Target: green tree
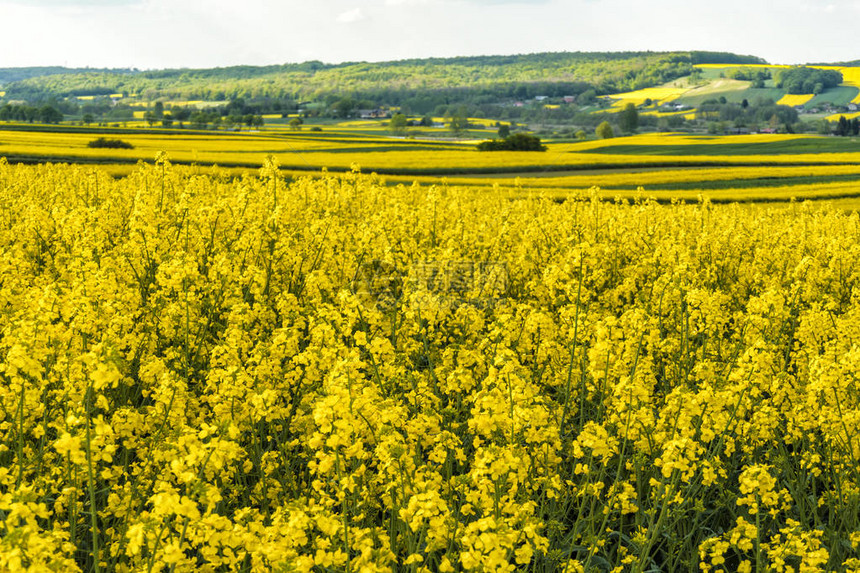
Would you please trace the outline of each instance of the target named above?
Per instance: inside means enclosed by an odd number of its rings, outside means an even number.
[[[820,93],[824,90],[838,86],[844,80],[841,72],[834,70],[824,70],[801,66],[781,70],[776,79],[776,86],[783,89],[791,94],[799,94]]]
[[[207,114],[201,111],[195,111],[190,116],[189,120],[195,128],[201,129],[206,127],[210,120]]]
[[[849,123],[845,116],[840,115],[838,120],[837,125],[833,133],[838,136],[847,136],[851,134],[851,128]]]
[[[244,123],[244,117],[240,114],[230,114],[227,119],[232,122],[235,127],[238,131],[242,131],[242,126]]]
[[[581,130],[576,131],[575,136],[578,140],[583,141],[587,138],[587,134],[584,130],[580,129]]]
[[[707,129],[709,134],[726,134],[726,126],[725,122],[719,121],[713,121],[708,123]]]
[[[468,118],[464,106],[460,106],[451,116],[449,122],[449,129],[456,135],[460,135],[469,128]]]
[[[586,105],[590,105],[594,103],[597,95],[595,89],[588,89],[580,94],[576,99],[577,103],[584,106]]]
[[[534,135],[518,133],[501,140],[492,140],[481,142],[478,146],[478,151],[546,151],[547,147],[542,144],[540,138]]]
[[[289,126],[291,130],[295,130],[296,131],[301,130],[301,125],[303,124],[303,120],[299,117],[293,117],[288,123]]]
[[[768,124],[770,129],[776,130],[779,126],[779,118],[777,114],[773,114],[770,118]]]
[[[406,130],[407,124],[408,122],[406,116],[402,113],[395,113],[389,122],[389,129],[392,133],[397,134],[403,134]]]
[[[94,117],[92,113],[85,113],[82,117],[82,124],[87,125],[94,122]]]
[[[188,121],[192,112],[186,107],[184,108],[173,108],[171,114],[173,116],[174,120],[178,122],[180,128],[184,127],[183,126],[183,122]]]
[[[635,133],[638,128],[639,122],[639,117],[637,107],[632,103],[628,102],[619,114],[618,123],[622,132],[630,134],[631,133]]]
[[[51,105],[44,105],[38,109],[38,120],[44,123],[56,124],[62,121],[64,116],[61,112]]]
[[[598,137],[602,139],[608,139],[614,137],[614,133],[612,127],[608,121],[604,121],[598,125],[595,132]]]
[[[333,106],[334,115],[339,118],[347,118],[351,116],[353,112],[357,107],[357,102],[349,97],[342,98],[336,102]]]
[[[498,134],[500,138],[506,138],[511,135],[510,134],[511,130],[509,124],[501,124],[498,128]]]

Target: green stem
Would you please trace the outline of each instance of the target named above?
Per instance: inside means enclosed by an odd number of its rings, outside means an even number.
[[[92,386],[89,386],[85,398],[86,426],[86,453],[88,480],[88,489],[90,504],[91,530],[92,536],[92,552],[94,564],[94,569],[96,573],[100,573],[99,554],[99,541],[97,517],[97,510],[95,496],[95,489],[93,469],[91,441],[91,419],[90,404],[92,397]]]

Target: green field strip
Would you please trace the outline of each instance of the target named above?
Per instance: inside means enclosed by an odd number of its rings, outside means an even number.
[[[110,134],[119,135],[143,135],[176,136],[200,135],[209,136],[214,135],[212,130],[201,130],[190,127],[176,128],[140,128],[118,127],[103,127],[58,125],[7,123],[0,123],[0,131],[11,131],[57,133],[88,134],[106,135]],[[221,136],[230,136],[231,132],[221,132]],[[232,132],[236,134],[242,132]]]
[[[609,186],[601,187],[607,189],[632,190],[643,187],[646,191],[650,189],[671,191],[680,190],[707,190],[730,189],[749,189],[792,186],[808,186],[851,181],[860,181],[860,173],[829,176],[783,177],[706,181],[699,181],[656,183],[638,186],[629,185]],[[860,185],[857,190],[860,192]]]
[[[809,109],[828,104],[839,106],[846,106],[860,93],[860,89],[850,86],[840,86],[838,87],[829,89],[820,94],[818,94],[805,104],[805,108]]]
[[[860,153],[860,141],[856,138],[799,138],[788,140],[779,140],[772,142],[709,144],[673,144],[647,145],[628,144],[608,145],[596,148],[578,150],[577,153],[610,154],[614,155],[671,156],[677,157],[702,155],[717,156],[801,154],[838,153]]]
[[[339,154],[358,153],[381,153],[393,151],[459,151],[458,149],[444,148],[436,146],[426,145],[411,145],[407,146],[403,145],[380,145],[371,147],[357,147],[321,148],[303,149],[299,150],[302,154],[325,153]]]
[[[383,175],[422,176],[485,176],[512,177],[518,174],[528,177],[537,176],[554,176],[558,173],[619,173],[634,170],[651,171],[665,169],[688,169],[703,168],[821,166],[838,165],[860,165],[855,161],[798,161],[774,162],[762,161],[750,162],[734,161],[718,158],[711,160],[701,156],[687,162],[675,160],[603,164],[599,163],[500,166],[484,167],[380,167],[362,163],[362,170],[368,173],[373,172]],[[44,154],[4,153],[0,149],[0,157],[5,157],[9,163],[33,164],[50,163],[76,163],[90,165],[135,164],[140,161],[150,162],[152,157],[86,156],[70,154]],[[171,158],[171,162],[178,165],[190,165],[247,168],[260,168],[263,158],[253,161],[236,161],[188,160]],[[314,171],[325,169],[334,172],[350,170],[348,166],[326,165],[305,163],[287,164],[282,155],[280,167],[285,170]],[[312,154],[313,150],[300,149],[286,152],[285,156],[307,156]],[[224,154],[234,152],[224,150]]]
[[[779,191],[766,194],[746,194],[740,195],[730,192],[701,190],[683,191],[667,191],[651,190],[637,191],[613,190],[601,188],[594,193],[600,200],[607,201],[619,200],[633,202],[647,200],[651,200],[661,204],[686,203],[698,203],[705,199],[715,204],[786,204],[791,202],[845,200],[860,201],[860,191],[830,190],[818,192],[800,192],[796,189]],[[503,187],[499,190],[512,199],[522,199],[542,196],[555,202],[578,201],[589,201],[593,193],[582,190],[554,189],[536,191],[515,189]]]
[[[742,179],[714,180],[702,180],[678,182],[657,182],[638,185],[630,184],[619,184],[597,185],[600,189],[610,191],[635,191],[641,188],[647,191],[679,191],[702,190],[753,189],[762,189],[778,187],[794,187],[811,186],[854,181],[860,182],[860,173],[852,174],[817,176],[773,177]],[[538,189],[550,188],[555,189],[588,189],[591,185],[557,183],[542,185],[536,181],[528,180],[521,182],[521,187],[532,187]],[[470,186],[491,188],[497,185],[511,185],[511,180],[493,182],[481,181],[466,184]],[[860,184],[857,191],[860,193]]]

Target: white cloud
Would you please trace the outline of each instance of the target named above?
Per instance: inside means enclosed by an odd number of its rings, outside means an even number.
[[[157,68],[270,64],[317,59],[328,62],[523,53],[546,51],[719,50],[761,56],[776,64],[852,60],[860,57],[853,33],[855,19],[846,17],[860,10],[860,0],[788,0],[768,6],[743,0],[724,0],[720,3],[690,3],[681,11],[674,0],[479,0],[327,0],[318,3],[305,0],[213,0],[0,0],[0,38],[19,49],[3,53],[3,66],[50,65]],[[803,30],[805,42],[796,41],[799,30]]]
[[[43,6],[52,7],[60,7],[81,8],[94,6],[105,7],[118,7],[143,3],[143,0],[5,0],[5,3],[16,4],[20,4],[33,7]]]
[[[342,12],[336,18],[338,22],[345,23],[354,23],[366,19],[366,17],[364,13],[360,7],[356,7],[356,8]]]
[[[460,0],[465,3],[477,4],[481,5],[482,4],[512,4],[533,5],[537,5],[549,3],[550,0]]]

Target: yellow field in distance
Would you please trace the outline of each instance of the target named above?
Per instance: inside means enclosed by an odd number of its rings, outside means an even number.
[[[776,102],[777,105],[794,106],[799,106],[804,105],[810,101],[816,94],[786,94]]]
[[[505,171],[574,168],[585,165],[641,165],[727,163],[740,165],[791,163],[829,163],[860,162],[860,152],[848,153],[757,155],[719,155],[717,149],[704,155],[663,156],[647,152],[649,147],[691,145],[708,147],[734,143],[752,144],[766,142],[778,142],[807,137],[802,135],[756,135],[709,137],[672,134],[652,134],[606,140],[565,143],[549,143],[547,153],[519,152],[477,152],[474,145],[480,140],[408,140],[381,135],[328,131],[317,133],[282,131],[246,132],[172,132],[168,134],[148,133],[124,133],[113,136],[133,144],[135,149],[91,149],[87,144],[101,135],[84,132],[50,132],[4,131],[0,137],[0,156],[31,158],[67,162],[80,160],[105,163],[150,160],[159,151],[166,151],[174,161],[249,167],[259,165],[265,155],[273,155],[285,166],[311,170],[323,168],[346,169],[357,162],[367,171],[379,170],[417,174],[421,171],[452,172],[463,170]],[[646,154],[593,152],[617,145],[636,145]]]
[[[623,109],[628,103],[632,103],[637,106],[643,105],[646,100],[650,100],[657,105],[662,105],[671,102],[687,92],[690,88],[658,87],[653,88],[647,88],[630,92],[615,94],[610,96],[613,101],[612,109]]]
[[[641,186],[646,194],[667,202],[673,199],[696,200],[699,195],[721,201],[787,200],[793,197],[847,197],[860,195],[860,145],[855,152],[849,140],[839,148],[831,145],[843,141],[820,137],[821,143],[839,152],[815,153],[816,136],[790,135],[701,136],[665,133],[578,142],[548,142],[548,152],[479,152],[474,148],[478,140],[420,139],[393,137],[383,129],[360,122],[326,126],[323,132],[293,131],[283,126],[268,126],[262,131],[216,132],[177,130],[137,133],[133,130],[97,133],[85,129],[56,132],[0,130],[0,157],[8,157],[10,162],[97,163],[119,178],[133,172],[138,161],[150,162],[162,150],[175,162],[196,165],[196,172],[234,175],[255,174],[266,156],[274,156],[285,176],[320,176],[323,169],[346,170],[359,166],[364,173],[380,172],[388,185],[457,185],[485,192],[500,188],[513,195],[540,193],[557,199],[599,186],[601,197],[633,197]],[[120,139],[134,145],[133,149],[92,149],[86,144],[100,136]],[[805,153],[791,153],[795,141],[808,149]],[[779,153],[764,153],[774,145],[781,146]]]
[[[854,87],[860,89],[860,68],[856,67],[843,67],[837,69],[843,74],[843,85]],[[858,94],[852,101],[852,103],[860,103],[860,91]]]
[[[784,69],[792,67],[788,65],[772,64],[695,64],[694,67],[702,69],[717,69],[740,68],[747,68],[766,69],[770,68],[777,69]],[[808,66],[811,67],[816,67],[824,69],[824,66]]]
[[[838,121],[840,117],[844,117],[849,120],[855,118],[860,117],[860,112],[851,112],[847,113],[838,113],[832,114],[826,117],[827,120],[832,122],[834,121]]]

